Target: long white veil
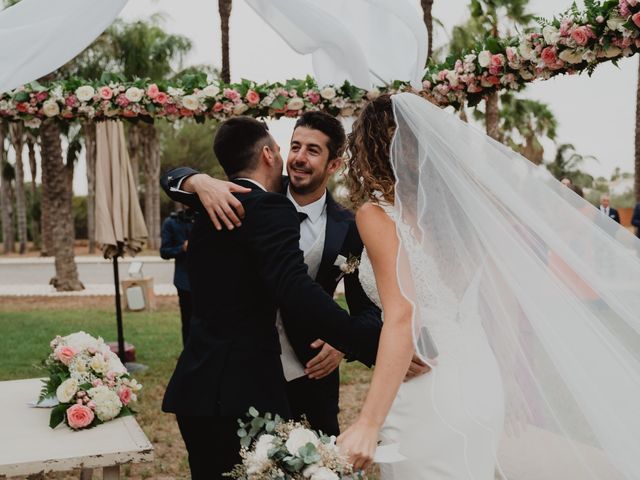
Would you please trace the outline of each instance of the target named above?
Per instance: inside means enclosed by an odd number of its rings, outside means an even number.
[[[605,216],[541,168],[467,124],[416,95],[407,93],[392,96],[397,127],[391,158],[397,181],[395,210],[402,246],[414,256],[398,267],[399,280],[416,307],[416,346],[424,355],[424,334],[433,320],[427,300],[406,286],[423,280],[418,255],[431,260],[439,278],[460,303],[470,288],[478,289],[477,306],[481,324],[499,366],[505,396],[506,426],[496,454],[500,476],[510,479],[639,479],[640,471],[640,241],[627,230]]]

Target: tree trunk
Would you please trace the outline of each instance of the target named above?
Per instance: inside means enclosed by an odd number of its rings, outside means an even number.
[[[37,201],[37,196],[36,179],[37,171],[36,152],[35,148],[37,140],[36,136],[28,131],[26,138],[28,151],[30,172],[31,174],[31,205],[34,205]],[[36,248],[40,248],[39,219],[34,215],[32,207],[31,220],[31,232],[34,245]]]
[[[27,212],[26,197],[24,183],[24,167],[22,157],[24,146],[24,132],[25,128],[23,122],[13,122],[10,126],[10,136],[12,145],[15,151],[16,158],[15,161],[15,180],[16,202],[17,224],[18,229],[19,253],[22,254],[26,253],[27,247]]]
[[[232,7],[232,0],[218,0],[218,4],[221,23],[222,62],[221,79],[226,83],[230,83],[229,35],[229,23]]]
[[[4,254],[15,251],[13,223],[13,208],[10,189],[11,189],[10,180],[5,174],[5,168],[7,161],[7,153],[5,149],[5,139],[8,132],[7,122],[0,120],[0,206],[2,218],[2,231]]]
[[[95,202],[96,180],[96,126],[92,121],[83,126],[86,153],[87,179],[88,186],[87,201],[87,218],[88,242],[88,248],[89,254],[94,254],[96,249],[95,234]]]
[[[68,177],[70,171],[63,161],[59,127],[54,120],[46,120],[41,127],[41,145],[43,184],[46,178],[49,208],[51,212],[55,212],[55,222],[52,222],[53,246],[55,257],[56,276],[49,282],[59,291],[73,291],[85,289],[78,277],[77,267],[74,260],[74,225],[71,204],[72,193],[71,184]]]
[[[639,65],[637,85],[636,102],[636,114],[635,137],[635,175],[634,186],[636,201],[640,203],[640,56],[639,59]]]
[[[160,149],[158,137],[154,125],[145,125],[141,137],[144,138],[145,198],[145,218],[149,237],[147,246],[151,249],[159,249],[160,243],[160,171]]]
[[[53,227],[54,215],[55,212],[52,207],[52,193],[50,192],[51,184],[49,177],[50,173],[50,169],[44,167],[45,159],[44,146],[42,138],[43,130],[41,126],[41,156],[42,160],[41,167],[41,194],[40,198],[41,216],[41,237],[42,241],[41,256],[52,256],[54,252]]]
[[[422,4],[424,22],[426,26],[428,35],[428,47],[427,62],[430,60],[433,52],[433,21],[432,12],[434,0],[421,0],[421,6]]]
[[[486,127],[486,133],[488,135],[496,140],[500,141],[499,120],[500,120],[499,103],[499,97],[497,92],[493,92],[486,97],[486,111],[485,115]]]

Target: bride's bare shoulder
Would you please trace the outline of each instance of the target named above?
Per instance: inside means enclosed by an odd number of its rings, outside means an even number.
[[[394,225],[392,220],[380,205],[370,202],[366,202],[356,210],[356,223],[361,235],[381,233],[381,230],[394,229]]]

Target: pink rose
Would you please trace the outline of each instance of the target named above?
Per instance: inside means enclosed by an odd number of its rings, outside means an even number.
[[[151,98],[151,99],[155,99],[160,92],[159,87],[155,84],[150,84],[147,90],[147,96]]]
[[[168,101],[168,96],[166,93],[162,92],[158,92],[153,98],[154,102],[158,104],[163,105]]]
[[[555,65],[557,61],[556,51],[555,47],[550,47],[550,46],[543,49],[542,52],[541,56],[544,63],[549,66]]]
[[[570,29],[573,23],[572,19],[570,19],[566,18],[562,20],[561,25],[559,31],[561,36],[568,36],[570,32]]]
[[[632,12],[630,10],[629,5],[626,0],[619,0],[619,4],[620,14],[624,17],[628,17],[630,16]]]
[[[29,105],[25,102],[21,102],[16,104],[16,110],[21,113],[25,113],[28,111],[29,107]]]
[[[48,92],[44,91],[42,92],[38,92],[36,95],[36,99],[38,102],[42,102],[48,98]]]
[[[131,389],[123,385],[118,389],[117,394],[118,396],[123,405],[127,406],[130,402],[132,397],[132,393]]]
[[[257,105],[260,101],[260,95],[256,92],[253,90],[249,90],[246,95],[245,98],[248,104],[253,105]]]
[[[166,114],[170,115],[174,114],[178,112],[178,109],[175,104],[166,104],[164,108]]]
[[[240,99],[240,93],[235,90],[226,88],[225,90],[224,88],[224,96],[230,100],[234,101]]]
[[[110,100],[113,96],[113,90],[108,86],[104,86],[99,88],[99,93],[100,97],[104,100]]]
[[[126,97],[124,93],[120,94],[119,94],[116,99],[116,104],[121,107],[124,108],[128,106],[130,102]]]
[[[102,380],[100,379],[94,379],[92,382],[92,386],[95,387],[102,386],[103,384]]]
[[[504,55],[502,54],[496,54],[491,57],[491,66],[498,68],[502,68],[504,65]]]
[[[316,92],[309,92],[307,96],[308,100],[313,104],[317,104],[320,100],[320,94]]]
[[[77,98],[76,96],[72,94],[65,99],[65,103],[67,106],[72,108],[78,106],[79,103]]]
[[[636,26],[640,28],[640,12],[636,12],[632,17],[632,20]]]
[[[72,347],[66,346],[58,346],[54,352],[57,359],[64,364],[67,365],[70,363],[76,352]]]
[[[590,37],[590,31],[589,27],[583,26],[575,28],[571,34],[571,38],[579,45],[582,46],[586,45]]]
[[[221,102],[217,102],[212,106],[213,111],[217,113],[223,110],[223,105]]]
[[[517,52],[516,52],[515,48],[511,47],[507,47],[506,50],[507,58],[510,64],[511,63],[516,63],[518,60]]]
[[[603,16],[602,15],[598,15],[596,18],[596,22],[600,23],[604,23],[605,20]]]
[[[468,92],[471,93],[479,93],[483,91],[482,87],[474,83],[475,84],[470,84],[467,89]]]
[[[73,429],[79,429],[84,428],[90,425],[93,421],[95,416],[93,411],[89,407],[79,404],[77,404],[70,407],[66,412],[68,425]]]
[[[445,70],[441,70],[438,74],[438,79],[441,81],[445,81],[449,72],[448,70],[444,69]]]

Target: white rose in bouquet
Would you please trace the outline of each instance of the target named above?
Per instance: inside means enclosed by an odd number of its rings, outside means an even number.
[[[298,97],[294,97],[289,100],[287,104],[287,108],[290,110],[299,110],[303,108],[304,106],[304,100]]]
[[[183,97],[182,101],[183,107],[189,110],[193,111],[198,110],[200,104],[198,99],[197,96],[193,95],[189,95],[184,97]]]
[[[324,87],[320,92],[321,97],[328,100],[335,98],[336,94],[336,92],[334,88],[330,87]]]
[[[545,42],[549,45],[554,45],[558,42],[560,38],[560,34],[559,30],[555,27],[550,25],[548,25],[543,28],[543,35]]]
[[[79,384],[77,380],[73,378],[69,378],[60,384],[56,391],[56,397],[60,403],[66,403],[70,402],[77,392]]]
[[[310,478],[310,480],[340,480],[340,477],[335,473],[329,469],[325,467],[319,467],[313,474]]]
[[[240,103],[236,105],[235,105],[233,109],[233,113],[236,115],[241,115],[248,110],[249,110],[249,106],[244,103]]]
[[[144,90],[136,87],[131,87],[125,91],[125,97],[131,102],[136,103],[140,101],[143,97],[144,95]]]
[[[91,85],[79,86],[75,91],[76,96],[80,102],[85,102],[91,100],[95,94],[95,90]]]
[[[48,117],[53,117],[59,114],[60,112],[60,108],[58,103],[54,100],[48,100],[44,102],[43,106],[43,110],[44,114]]]
[[[88,390],[88,393],[95,405],[95,412],[99,419],[103,421],[107,421],[113,419],[119,414],[122,407],[122,403],[117,394],[106,386],[98,386]]]
[[[98,353],[98,354],[94,355],[92,359],[90,360],[89,364],[92,369],[96,372],[102,374],[106,374],[109,370],[109,363],[107,362],[102,354]]]
[[[303,447],[308,443],[312,443],[313,445],[317,447],[319,443],[319,439],[314,432],[308,429],[304,428],[295,428],[290,432],[289,437],[285,444],[288,451],[293,455],[298,455],[298,450]]]
[[[483,51],[478,54],[478,62],[481,67],[484,68],[488,67],[490,64],[492,55],[490,51],[486,50]]]
[[[217,96],[220,92],[220,88],[217,86],[213,84],[206,86],[202,91],[202,94],[206,97],[213,97]]]
[[[62,343],[73,348],[78,352],[85,350],[95,349],[96,351],[99,349],[101,342],[97,339],[88,334],[83,331],[79,331],[62,338]]]

